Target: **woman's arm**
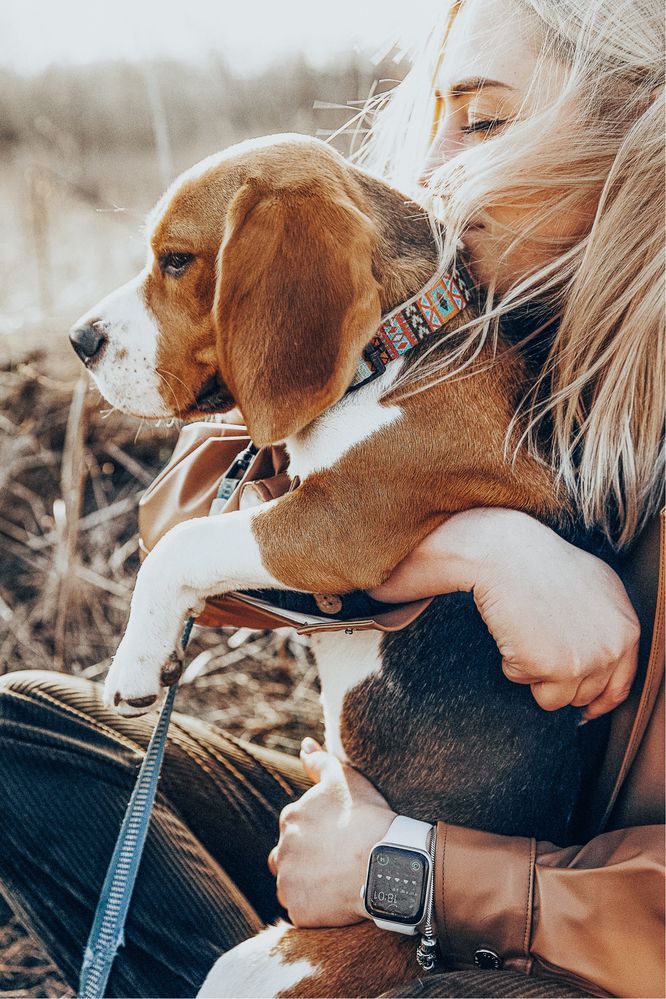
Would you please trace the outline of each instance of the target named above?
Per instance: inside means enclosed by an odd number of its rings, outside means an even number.
[[[537,702],[548,711],[570,704],[587,707],[586,716],[590,719],[611,710],[627,698],[635,672],[640,626],[620,578],[604,562],[566,542],[553,531],[526,514],[514,510],[482,508],[456,514],[424,540],[371,595],[380,600],[399,601],[455,591],[472,591],[479,611],[498,646],[508,680],[530,685]]]
[[[592,984],[616,996],[663,996],[663,931],[664,831],[662,826],[635,827],[601,834],[585,845],[562,848],[521,837],[509,837],[437,823],[435,897],[438,939],[444,960],[458,967],[474,967],[474,953],[482,947],[494,951],[506,968],[539,974],[539,968]],[[384,837],[395,815],[380,793],[360,774],[321,749],[313,740],[305,740],[302,762],[314,785],[296,802],[282,811],[279,842],[269,857],[269,867],[276,876],[278,896],[295,926],[344,926],[367,917],[359,896],[372,846]]]
[[[438,823],[435,873],[435,898],[439,944],[444,956],[458,967],[474,967],[474,953],[482,947],[496,952],[505,967],[538,974],[540,968],[594,985],[614,996],[662,996],[664,992],[664,827],[657,825],[627,828],[601,834],[583,846],[562,848],[521,837],[507,837]]]

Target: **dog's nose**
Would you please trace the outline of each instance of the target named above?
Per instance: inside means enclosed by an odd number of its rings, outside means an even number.
[[[94,324],[78,327],[71,330],[69,336],[71,342],[74,349],[82,361],[87,364],[94,358],[106,341],[106,335]]]

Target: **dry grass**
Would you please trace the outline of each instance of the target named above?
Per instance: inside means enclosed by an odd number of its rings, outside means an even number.
[[[0,672],[29,668],[57,669],[102,680],[127,617],[131,589],[138,565],[136,509],[139,494],[170,455],[178,428],[142,425],[117,413],[102,415],[97,394],[87,389],[87,382],[53,379],[52,366],[36,356],[0,370],[0,539],[3,555],[0,567]],[[188,651],[193,680],[179,690],[178,707],[242,737],[270,747],[296,752],[304,734],[322,735],[316,676],[304,646],[290,633],[240,633],[196,629]],[[69,995],[56,972],[13,918],[0,927],[0,996]]]
[[[2,925],[0,932],[0,999],[14,999],[39,996],[62,997],[73,995],[72,991],[64,984],[58,971],[30,940],[18,920],[12,917],[10,911],[2,909],[0,902],[0,918]]]

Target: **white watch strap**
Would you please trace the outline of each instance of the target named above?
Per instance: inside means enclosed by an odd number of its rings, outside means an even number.
[[[431,824],[404,816],[398,815],[391,824],[384,838],[385,842],[401,846],[429,851],[429,839],[433,828]]]
[[[381,842],[408,848],[419,849],[429,854],[430,836],[434,827],[426,822],[399,815],[393,821]],[[402,924],[396,921],[386,920],[373,916],[374,923],[381,929],[389,930],[407,935],[415,935],[418,931],[418,926]]]
[[[381,929],[400,933],[404,935],[415,936],[418,932],[418,926],[400,924],[399,922],[395,921],[384,920],[377,917],[372,917],[376,926]]]

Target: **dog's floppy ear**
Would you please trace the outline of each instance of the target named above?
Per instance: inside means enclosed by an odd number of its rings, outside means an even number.
[[[240,408],[253,440],[259,445],[280,441],[300,430],[343,395],[350,382],[361,352],[381,322],[379,290],[372,271],[373,224],[344,193],[316,181],[295,189],[270,190],[259,180],[248,180],[236,194],[228,210],[224,241],[220,251],[214,308],[221,375]]]

